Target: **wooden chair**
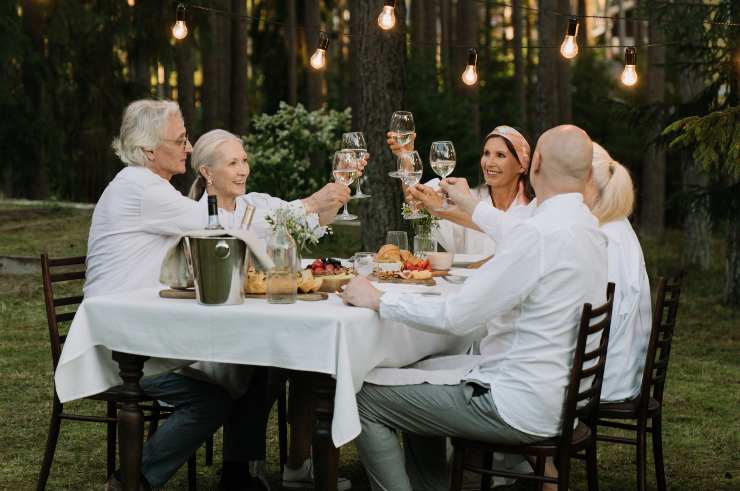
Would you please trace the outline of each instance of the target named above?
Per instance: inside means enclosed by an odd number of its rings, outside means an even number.
[[[662,443],[662,409],[665,384],[683,277],[683,273],[669,282],[663,277],[658,279],[655,309],[653,313],[653,323],[646,356],[646,361],[641,384],[640,392],[636,398],[623,402],[606,402],[600,404],[598,426],[634,431],[636,436],[632,438],[600,434],[596,440],[633,445],[637,447],[637,490],[642,491],[646,490],[646,433],[652,434],[653,451],[657,486],[660,491],[666,490]],[[636,420],[635,424],[608,420]],[[650,419],[651,426],[647,426]]]
[[[589,303],[584,305],[579,326],[570,379],[566,390],[562,421],[562,433],[558,436],[528,445],[518,445],[493,443],[456,438],[452,439],[454,450],[450,491],[462,490],[463,471],[468,470],[482,475],[480,490],[489,491],[491,476],[499,476],[536,481],[540,491],[544,483],[556,483],[559,491],[567,491],[570,477],[570,457],[586,459],[589,491],[598,491],[595,430],[596,412],[599,406],[608,342],[614,294],[614,283],[609,283],[607,289],[607,303],[594,309]],[[536,457],[535,471],[533,475],[493,469],[491,464],[493,452],[531,456]],[[484,452],[485,460],[482,466],[467,464],[465,458],[468,448]],[[545,477],[545,461],[547,457],[553,457],[558,468],[558,477]],[[587,352],[588,338],[595,335],[599,337],[598,347]]]
[[[41,268],[53,367],[55,373],[67,334],[60,333],[60,325],[70,323],[74,317],[77,307],[83,300],[80,289],[68,284],[68,289],[74,288],[78,294],[64,297],[55,295],[55,285],[73,281],[81,282],[85,277],[85,256],[54,259],[50,259],[47,254],[41,254]],[[106,403],[105,415],[80,414],[67,412],[58,398],[54,386],[52,412],[43,460],[37,483],[37,491],[44,490],[49,476],[61,427],[61,420],[68,420],[101,423],[106,423],[107,433],[107,478],[114,472],[116,464],[116,446],[117,412],[120,395],[120,387],[114,387],[101,393],[86,398]],[[151,399],[146,399],[147,404],[141,406],[145,413],[145,420],[150,422],[149,435],[156,430],[159,419],[167,416],[170,412]],[[188,461],[188,478],[190,490],[196,490],[195,455]]]

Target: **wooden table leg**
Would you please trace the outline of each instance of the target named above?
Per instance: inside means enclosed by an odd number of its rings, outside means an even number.
[[[316,405],[316,420],[314,428],[313,445],[314,477],[315,489],[319,491],[336,491],[338,471],[339,449],[335,447],[332,440],[331,431],[335,390],[335,381],[330,375],[314,373],[311,377],[313,394]]]
[[[139,386],[139,382],[143,374],[143,366],[148,357],[117,352],[113,352],[113,359],[119,364],[119,373],[123,381],[122,397],[123,401],[122,407],[118,414],[119,448],[119,457],[120,461],[123,487],[124,491],[138,491],[141,472],[141,464],[144,430],[144,419],[139,403],[144,395]]]

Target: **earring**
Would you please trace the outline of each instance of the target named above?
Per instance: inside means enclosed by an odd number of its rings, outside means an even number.
[[[213,184],[213,180],[210,178],[208,178],[207,181],[207,185],[209,185],[209,186]]]

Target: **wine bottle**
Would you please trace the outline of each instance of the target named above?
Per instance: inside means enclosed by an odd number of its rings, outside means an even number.
[[[208,230],[218,230],[223,228],[220,224],[218,215],[217,196],[213,195],[209,195],[207,198],[208,202],[208,222],[206,228]]]

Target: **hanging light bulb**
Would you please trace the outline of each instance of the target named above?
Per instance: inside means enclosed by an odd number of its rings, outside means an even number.
[[[188,34],[188,30],[185,22],[186,12],[185,4],[179,3],[176,9],[176,21],[172,28],[172,34],[176,39],[181,40],[185,38]]]
[[[382,10],[378,17],[378,25],[384,30],[388,30],[392,29],[395,25],[396,21],[395,14],[395,0],[385,0],[383,9]]]
[[[579,50],[576,39],[578,28],[578,19],[574,15],[569,18],[567,31],[563,43],[561,44],[560,51],[562,56],[567,59],[572,59],[577,55]]]
[[[471,48],[468,52],[468,63],[461,77],[462,81],[467,85],[471,86],[477,83],[478,79],[477,68],[477,63],[478,53],[475,48]]]
[[[318,47],[317,48],[310,58],[310,64],[313,68],[317,70],[321,70],[325,68],[326,64],[326,50],[328,46],[329,40],[327,34],[322,31],[319,35]]]
[[[624,69],[620,77],[622,84],[629,87],[633,86],[637,83],[638,77],[636,70],[636,49],[633,47],[627,47],[625,51],[625,64]]]

